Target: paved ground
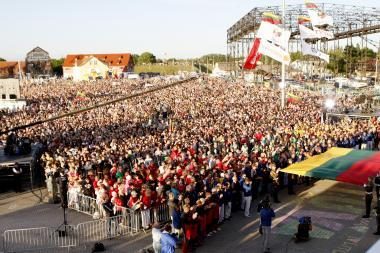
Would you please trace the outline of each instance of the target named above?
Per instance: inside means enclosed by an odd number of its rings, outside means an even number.
[[[277,217],[274,221],[271,240],[271,248],[273,253],[364,253],[379,237],[372,235],[376,225],[374,217],[370,219],[362,219],[364,203],[362,189],[356,186],[328,181],[320,181],[310,188],[297,188],[298,196],[289,196],[282,192],[281,197],[282,203],[274,205]],[[58,226],[62,221],[62,210],[56,205],[40,204],[38,198],[31,193],[0,199],[0,232],[10,228],[22,228],[36,226]],[[261,252],[261,239],[258,233],[258,215],[252,211],[252,218],[245,218],[241,211],[234,214],[233,218],[222,226],[222,231],[211,237],[206,239],[205,244],[196,250],[197,253],[244,253]],[[125,237],[117,239],[104,241],[108,253],[134,253],[151,244],[151,235],[147,233],[138,235],[134,237]],[[308,242],[297,244],[290,240],[296,230],[298,218],[305,215],[311,216],[313,223],[312,239]],[[70,211],[68,218],[70,224],[76,224],[92,218],[88,216]],[[90,252],[90,249],[81,249],[80,252]],[[255,202],[251,210],[255,211],[257,202]]]
[[[364,205],[363,194],[361,187],[326,180],[316,182],[314,186],[309,188],[297,187],[298,196],[288,196],[285,191],[281,193],[282,203],[273,205],[277,216],[273,223],[271,242],[272,253],[364,253],[379,237],[373,235],[376,226],[374,216],[369,219],[362,219]],[[256,212],[257,202],[253,202],[251,218],[245,218],[242,212],[235,213],[231,221],[227,221],[222,227],[222,230],[215,235],[206,239],[205,244],[196,250],[196,253],[248,253],[261,252],[261,237],[258,232],[259,219]],[[296,244],[291,238],[296,231],[298,223],[298,218],[306,215],[312,217],[313,227],[311,234],[312,239],[308,242]],[[145,239],[141,239],[131,244],[120,239],[105,243],[110,252],[138,252],[139,246],[144,247],[144,242],[151,243],[151,237],[145,235]]]

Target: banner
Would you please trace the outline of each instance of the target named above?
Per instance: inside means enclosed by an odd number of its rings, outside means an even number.
[[[322,52],[312,47],[312,45],[307,43],[302,39],[301,38],[301,43],[302,53],[306,55],[310,55],[315,56],[320,58],[328,63],[329,63],[329,55]]]
[[[262,54],[259,53],[258,50],[260,46],[260,39],[256,38],[253,43],[253,45],[249,54],[243,66],[243,69],[255,69],[257,65],[257,63],[260,59],[262,55]]]
[[[288,65],[290,64],[290,56],[288,52],[270,42],[265,40],[261,40],[258,52],[274,59],[275,60],[285,64]]]
[[[276,25],[266,22],[261,22],[261,24],[257,32],[257,37],[260,38],[270,41],[274,44],[279,45],[284,49],[288,49],[288,44],[291,33],[290,32],[283,29]]]
[[[322,26],[326,25],[333,26],[333,19],[332,17],[327,15],[322,11],[318,9],[308,9],[308,13],[311,19],[311,20],[313,27],[318,26]]]
[[[334,37],[333,32],[328,31],[320,29],[315,27],[314,30],[312,30],[303,25],[299,25],[300,35],[301,35],[301,39],[309,39],[322,38],[333,39]]]

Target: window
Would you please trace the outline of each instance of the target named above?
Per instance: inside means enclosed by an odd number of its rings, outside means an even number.
[[[6,99],[6,94],[2,94],[2,99]]]
[[[10,94],[9,97],[11,99],[17,99],[17,95],[14,94]]]

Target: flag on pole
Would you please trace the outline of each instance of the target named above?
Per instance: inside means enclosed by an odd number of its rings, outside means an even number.
[[[322,11],[314,9],[308,9],[309,16],[310,16],[313,27],[326,25],[333,26],[333,18]]]
[[[298,19],[298,24],[303,24],[312,22],[311,21],[311,19],[309,17],[303,16],[299,16]]]
[[[258,38],[256,38],[253,43],[253,45],[249,54],[243,66],[243,69],[255,69],[257,65],[257,63],[260,59],[262,56],[263,55],[259,53],[258,50],[260,46],[260,39]]]
[[[314,27],[313,29],[316,34],[321,38],[333,39],[334,37],[334,35],[332,31],[329,31],[317,28],[318,27]]]
[[[301,38],[302,39],[306,39],[325,38],[330,39],[334,38],[333,32],[320,29],[316,27],[312,30],[303,25],[300,24],[299,27]]]
[[[301,43],[302,53],[306,55],[310,55],[315,56],[320,58],[328,63],[329,63],[329,55],[322,52],[314,48],[313,47],[311,44],[306,43],[304,39],[301,38]]]
[[[258,52],[262,54],[266,55],[272,58],[277,61],[278,61],[287,65],[289,65],[291,59],[288,51],[283,49],[280,47],[268,41],[263,39],[262,41],[261,39],[260,46]]]
[[[314,2],[307,0],[305,0],[305,4],[308,9],[318,9],[318,7]]]
[[[269,12],[264,12],[262,15],[262,22],[267,22],[272,24],[277,25],[282,23],[281,19],[282,18],[273,13]]]
[[[289,39],[291,34],[290,31],[287,31],[274,24],[266,22],[261,22],[260,28],[258,29],[256,37],[270,41],[274,44],[279,45],[282,47],[280,48],[286,49],[288,46]]]

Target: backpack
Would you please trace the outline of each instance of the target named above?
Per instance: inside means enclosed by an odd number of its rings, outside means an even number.
[[[95,242],[93,249],[92,248],[92,253],[97,252],[101,252],[105,251],[105,248],[103,244],[99,242],[97,242],[96,244]]]

